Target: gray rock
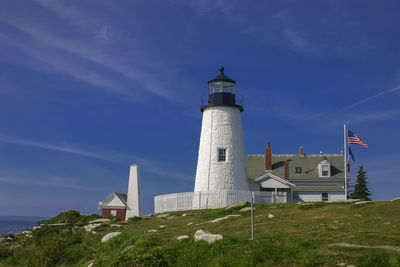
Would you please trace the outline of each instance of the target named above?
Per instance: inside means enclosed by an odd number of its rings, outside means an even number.
[[[268,214],[268,218],[270,218],[270,219],[274,218],[274,215],[272,214]]]
[[[88,232],[89,232],[98,227],[103,224],[101,223],[94,223],[96,224],[91,224],[84,226],[84,229]]]
[[[226,219],[227,219],[231,217],[237,217],[241,215],[227,215],[227,216],[219,218],[217,218],[209,222],[215,223]]]
[[[180,240],[188,239],[190,237],[187,235],[180,235],[182,236],[178,236],[177,239]]]
[[[235,203],[224,208],[226,209],[226,210],[239,207],[243,207],[247,205],[247,202],[237,202],[239,203]]]
[[[103,243],[107,242],[108,241],[114,237],[119,235],[122,233],[120,232],[111,232],[113,233],[109,233],[104,236],[103,237],[101,241]]]
[[[97,219],[89,222],[89,224],[97,223],[101,223],[110,222],[111,220],[110,219],[102,218],[101,219]]]
[[[355,202],[354,205],[360,205],[364,204],[371,203],[371,201],[357,201],[359,202]]]
[[[245,207],[241,209],[240,208],[239,212],[244,212],[251,211],[251,207]],[[255,207],[252,209],[255,210]]]
[[[121,254],[125,253],[125,252],[134,246],[135,245],[130,245],[128,246],[124,249],[121,251]]]
[[[212,234],[206,231],[199,229],[201,230],[197,230],[194,236],[195,241],[205,240],[208,244],[212,244],[219,240],[222,240],[223,238],[223,236],[219,234]]]
[[[158,218],[165,218],[169,216],[169,214],[167,213],[163,214],[161,214],[156,217]]]

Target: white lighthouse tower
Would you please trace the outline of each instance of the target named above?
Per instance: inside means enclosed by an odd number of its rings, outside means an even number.
[[[244,108],[236,103],[236,82],[225,75],[223,66],[221,66],[219,75],[208,82],[208,104],[201,107],[203,114],[196,175],[195,182],[194,192],[215,192],[219,193],[228,192],[234,190],[249,190],[249,185],[247,181],[245,149],[242,128],[241,113]]]

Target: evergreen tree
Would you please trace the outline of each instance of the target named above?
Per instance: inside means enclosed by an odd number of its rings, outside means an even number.
[[[363,165],[360,165],[356,179],[356,183],[354,187],[354,189],[351,196],[354,199],[360,199],[367,200],[371,200],[370,195],[371,197],[371,193],[369,191],[367,184],[367,180],[366,173],[363,169]]]

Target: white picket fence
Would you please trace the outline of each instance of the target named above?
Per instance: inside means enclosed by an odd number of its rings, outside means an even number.
[[[267,203],[287,203],[287,192],[281,192],[258,191],[254,192],[250,191],[228,190],[218,192],[205,191],[203,192],[191,192],[175,193],[156,196],[154,199],[154,207],[155,213],[201,209],[207,209],[220,208],[239,202],[247,201],[250,202],[252,193],[254,193],[256,204]]]

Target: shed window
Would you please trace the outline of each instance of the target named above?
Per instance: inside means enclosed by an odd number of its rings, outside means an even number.
[[[296,167],[295,169],[295,173],[301,173],[302,172],[302,168],[300,167]]]
[[[115,210],[111,210],[110,214],[113,216],[116,216],[117,215],[117,211]]]
[[[221,162],[226,161],[226,149],[218,149],[218,161]]]
[[[328,201],[329,200],[328,197],[328,193],[323,193],[321,194],[322,200],[323,201]]]

